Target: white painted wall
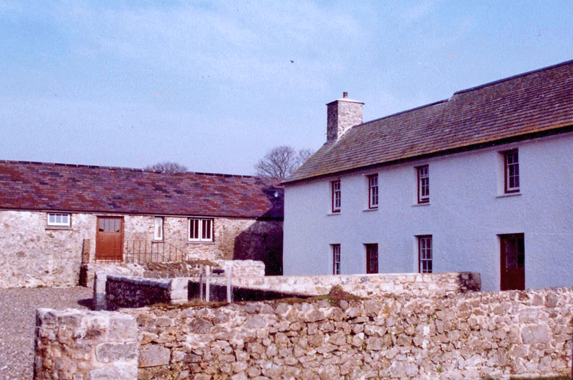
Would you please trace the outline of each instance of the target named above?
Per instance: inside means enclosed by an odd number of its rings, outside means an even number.
[[[555,286],[573,286],[573,133],[561,135],[414,162],[286,186],[285,195],[284,252],[284,274],[332,274],[332,256],[330,244],[341,244],[342,274],[366,273],[366,257],[364,243],[379,243],[379,272],[384,273],[416,272],[418,268],[417,235],[431,234],[433,238],[434,272],[459,271],[476,271],[482,274],[482,290],[498,290],[500,285],[500,251],[498,234],[523,233],[525,238],[525,266],[526,288],[539,288]],[[503,158],[500,152],[513,148],[519,148],[520,178],[520,194],[515,196],[503,196]],[[417,206],[416,166],[428,164],[430,172],[430,204]],[[378,211],[366,211],[368,204],[367,175],[378,173],[380,199]],[[330,182],[340,178],[342,190],[342,212],[334,215],[330,213],[331,201]]]

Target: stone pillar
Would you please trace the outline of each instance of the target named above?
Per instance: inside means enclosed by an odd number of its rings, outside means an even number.
[[[36,319],[34,375],[34,380],[71,379],[86,380],[104,379],[125,380],[136,380],[138,373],[138,355],[139,343],[137,322],[132,316],[114,312],[106,312],[84,311],[69,309],[62,311],[50,309],[38,309]]]
[[[92,299],[93,306],[92,304],[94,310],[107,310],[106,291],[107,274],[100,272],[96,272],[94,277],[93,300]]]
[[[170,282],[169,286],[170,298],[170,303],[174,304],[178,304],[185,303],[189,301],[189,278],[184,278],[179,277],[173,278]]]

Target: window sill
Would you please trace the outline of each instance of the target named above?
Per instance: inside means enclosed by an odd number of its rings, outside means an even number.
[[[187,244],[205,244],[210,245],[215,244],[214,241],[187,241]]]
[[[341,212],[331,212],[326,214],[328,215],[326,216],[336,216],[341,215]]]
[[[497,195],[496,198],[504,198],[520,196],[522,195],[521,192],[516,192],[512,193],[506,193]]]
[[[427,203],[417,203],[412,205],[412,207],[421,207],[430,206],[430,202],[425,202]]]
[[[46,226],[45,229],[48,230],[72,230],[72,227],[70,226]]]
[[[363,209],[363,212],[371,212],[378,211],[378,208],[366,208],[368,209]]]

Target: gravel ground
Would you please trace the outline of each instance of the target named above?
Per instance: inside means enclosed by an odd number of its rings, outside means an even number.
[[[0,380],[31,380],[33,375],[33,356],[35,321],[35,308],[46,308],[63,309],[67,308],[86,309],[91,305],[92,289],[80,287],[72,288],[30,288],[0,289]]]

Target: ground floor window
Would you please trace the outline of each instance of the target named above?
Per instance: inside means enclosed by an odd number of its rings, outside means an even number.
[[[342,273],[341,272],[341,248],[340,244],[335,244],[331,245],[332,250],[333,262],[333,274],[337,275]]]
[[[430,235],[417,236],[418,242],[419,270],[420,273],[433,273],[433,263],[432,240],[432,236]]]
[[[66,227],[70,227],[71,225],[71,217],[69,213],[48,213],[47,218],[47,225],[49,226]]]
[[[162,217],[155,217],[154,220],[154,240],[159,241],[163,240],[163,226],[164,218]]]
[[[213,241],[213,219],[189,218],[189,241]]]
[[[365,244],[366,252],[366,263],[367,267],[366,269],[366,273],[369,274],[379,273],[378,265],[378,244]]]

